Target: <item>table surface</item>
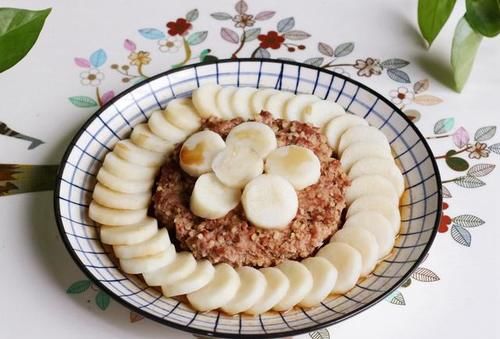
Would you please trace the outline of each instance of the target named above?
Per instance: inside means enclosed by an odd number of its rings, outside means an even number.
[[[376,338],[470,338],[480,331],[484,338],[500,338],[497,306],[500,302],[500,293],[496,285],[500,278],[500,265],[497,244],[500,235],[498,206],[495,187],[500,187],[500,175],[495,167],[500,161],[500,133],[495,133],[500,121],[498,105],[500,85],[500,43],[492,39],[484,39],[468,84],[461,95],[450,89],[449,53],[454,26],[464,11],[462,1],[431,49],[427,50],[416,28],[416,1],[373,0],[369,1],[248,1],[247,12],[254,18],[234,18],[236,1],[110,1],[3,0],[2,7],[53,8],[36,45],[26,58],[9,71],[0,74],[0,124],[0,167],[0,210],[3,222],[0,228],[0,265],[3,277],[0,288],[4,291],[0,337],[30,338],[35,336],[85,338],[106,334],[113,338],[193,338],[190,334],[168,328],[129,312],[93,286],[71,260],[60,239],[53,216],[51,191],[33,192],[50,189],[57,165],[70,139],[88,117],[102,104],[134,82],[168,69],[174,64],[196,62],[207,53],[219,58],[250,57],[260,43],[256,39],[240,44],[238,37],[242,30],[233,19],[261,19],[247,22],[263,34],[277,29],[278,22],[293,26],[297,40],[288,39],[277,49],[269,49],[271,56],[309,62],[346,74],[384,94],[412,117],[432,147],[443,177],[444,213],[439,232],[428,257],[411,279],[384,301],[364,312],[325,331],[298,337],[307,338],[356,338],[366,335]],[[191,17],[198,15],[191,30],[197,43],[188,52],[175,40],[162,40],[166,23],[186,16],[189,11]],[[132,64],[134,50],[147,52],[142,68]],[[88,63],[93,63],[96,79],[89,82]]]

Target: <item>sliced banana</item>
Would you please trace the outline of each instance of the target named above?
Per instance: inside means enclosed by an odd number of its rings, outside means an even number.
[[[234,86],[227,86],[221,88],[217,93],[216,99],[216,103],[218,111],[221,117],[228,120],[236,117],[236,114],[233,109],[231,102],[233,96],[238,88]]]
[[[186,131],[192,133],[200,128],[201,124],[201,120],[190,98],[178,98],[172,100],[168,103],[164,113],[166,120],[178,128]]]
[[[171,263],[176,256],[175,251],[175,247],[171,244],[167,249],[159,253],[152,255],[134,258],[126,259],[119,259],[121,269],[126,273],[131,274],[139,274],[154,271]]]
[[[332,242],[320,249],[316,256],[323,257],[330,261],[331,264],[336,268],[338,273],[336,282],[332,292],[336,294],[344,294],[354,287],[361,274],[362,264],[362,258],[360,253],[350,245],[338,242]]]
[[[328,100],[320,100],[312,103],[306,106],[302,112],[302,120],[307,123],[311,124],[316,127],[322,128],[332,119],[338,116],[344,115],[346,113],[343,107],[336,103]]]
[[[343,151],[349,146],[357,142],[362,142],[377,143],[385,146],[390,152],[390,145],[385,134],[378,129],[372,126],[365,126],[361,125],[351,127],[344,132],[341,136],[338,147],[337,154],[342,155]]]
[[[281,229],[286,227],[293,219],[297,213],[298,205],[298,197],[293,187],[287,180],[282,177],[270,174],[263,174],[254,179],[247,184],[242,195],[242,203],[247,219],[253,224],[258,227],[269,229]]]
[[[178,252],[175,256],[174,260],[169,264],[156,270],[149,272],[143,274],[144,279],[149,286],[159,286],[172,284],[185,278],[191,274],[196,268],[197,263],[193,255],[189,252]]]
[[[266,289],[267,284],[265,276],[258,270],[254,268],[245,266],[236,269],[240,279],[240,286],[234,297],[221,308],[226,314],[235,314],[243,312],[247,310],[257,303],[258,301],[263,295]]]
[[[166,250],[171,244],[168,232],[165,228],[162,228],[152,237],[140,243],[131,245],[116,245],[112,247],[116,256],[121,259],[127,259],[147,256],[156,254]]]
[[[112,174],[107,170],[103,166],[98,172],[97,177],[97,181],[103,185],[115,191],[125,193],[139,193],[150,192],[154,184],[154,180],[137,180],[123,179],[117,176]]]
[[[135,164],[148,167],[153,167],[160,166],[164,161],[166,156],[162,153],[148,150],[140,147],[136,145],[129,139],[125,139],[118,142],[114,147],[113,152],[117,154],[121,158]]]
[[[169,156],[175,147],[173,143],[166,141],[159,137],[154,134],[150,129],[147,123],[146,123],[135,126],[130,137],[133,143],[140,147],[148,150],[162,153]]]
[[[213,116],[220,117],[215,99],[219,90],[221,89],[221,86],[211,83],[203,85],[197,89],[192,92],[192,100],[195,107],[199,114],[203,118],[207,118]]]
[[[320,101],[320,98],[314,95],[310,94],[298,94],[287,101],[285,105],[285,116],[287,120],[292,121],[296,120],[301,121],[303,117],[303,112],[307,106],[315,102]]]
[[[96,202],[105,207],[113,208],[121,210],[133,210],[147,208],[150,202],[151,198],[151,192],[135,193],[123,193],[114,191],[99,183],[94,186],[93,198]]]
[[[209,130],[204,130],[191,135],[183,144],[179,154],[179,162],[182,169],[190,175],[196,177],[200,175],[211,171],[212,162],[216,154],[225,148],[225,142],[219,134]]]
[[[258,122],[244,122],[231,130],[226,139],[226,144],[229,145],[241,147],[248,147],[257,152],[260,157],[265,158],[273,150],[277,148],[277,140],[274,132],[268,125]]]
[[[355,115],[351,114],[344,114],[346,115],[341,115],[334,118],[327,123],[324,128],[324,132],[327,138],[329,146],[333,148],[337,153],[341,135],[350,128],[354,126],[361,125],[368,126],[368,122],[364,119]]]
[[[231,106],[236,116],[245,119],[250,119],[252,116],[252,109],[250,104],[252,95],[257,91],[255,88],[247,87],[240,87],[234,94],[231,99]]]
[[[256,315],[264,313],[269,310],[284,298],[288,291],[290,286],[290,282],[287,277],[282,271],[275,267],[260,268],[260,272],[265,276],[267,285],[264,293],[260,299],[250,308],[245,312],[252,315]]]
[[[353,201],[363,196],[368,195],[372,195],[377,194],[385,196],[391,200],[395,206],[399,206],[399,197],[390,181],[384,177],[379,175],[364,175],[352,180],[351,185],[347,188],[345,197],[347,206],[350,206]]]
[[[391,224],[393,226],[394,234],[395,235],[399,233],[401,222],[401,218],[399,210],[397,205],[395,205],[393,200],[385,196],[379,194],[370,195],[362,196],[352,202],[347,211],[346,216],[348,218],[353,215],[359,212],[364,211],[372,211],[381,213]]]
[[[342,168],[347,172],[351,169],[354,164],[362,159],[369,157],[375,157],[384,158],[393,161],[392,153],[383,145],[379,143],[359,142],[351,145],[345,149],[340,160]]]
[[[283,272],[290,282],[290,286],[286,294],[272,309],[276,311],[285,311],[290,309],[301,301],[311,290],[313,286],[313,277],[310,271],[303,265],[299,262],[291,260],[286,260],[276,267]]]
[[[194,271],[186,277],[171,284],[163,285],[161,288],[163,293],[166,297],[170,297],[182,295],[191,293],[200,289],[209,283],[213,279],[215,271],[214,266],[207,260],[197,261],[196,267]]]
[[[92,200],[89,207],[89,215],[91,219],[99,223],[104,225],[113,226],[132,225],[140,222],[147,217],[147,208],[132,210],[122,210],[105,207]]]
[[[199,177],[196,182],[190,199],[190,207],[192,212],[197,216],[208,219],[216,219],[222,217],[239,204],[241,196],[241,190],[239,189],[229,187],[220,182],[214,173],[206,173]]]
[[[158,171],[158,167],[147,167],[133,164],[117,156],[114,152],[110,152],[104,157],[103,167],[110,173],[123,179],[132,180],[150,180],[154,179]]]
[[[250,181],[254,178],[263,173],[264,164],[262,158],[251,148],[235,146],[228,146],[214,157],[212,164],[212,170],[220,181],[227,186],[233,188],[241,189]]]
[[[393,227],[383,215],[377,212],[371,211],[363,211],[353,215],[346,219],[346,221],[343,227],[346,229],[353,227],[357,227],[365,229],[374,235],[378,244],[379,251],[378,255],[380,259],[389,254],[393,247],[395,241]]]
[[[277,93],[270,96],[265,103],[264,110],[270,113],[276,119],[286,119],[285,112],[285,105],[287,101],[296,95],[292,94],[294,93],[281,91]]]
[[[356,249],[361,254],[362,260],[361,276],[363,277],[369,275],[373,270],[379,257],[379,246],[376,238],[372,233],[360,227],[344,227],[344,228],[335,233],[330,242],[336,242],[345,243]]]
[[[202,288],[187,295],[187,298],[191,304],[196,310],[204,312],[219,308],[231,301],[231,300],[236,294],[240,285],[240,278],[237,272],[229,265],[225,263],[222,263],[215,266],[215,271],[213,279],[206,285]]]
[[[135,224],[120,227],[112,226],[106,226],[104,225],[100,227],[100,238],[102,243],[112,245],[132,245],[144,242],[154,236],[158,231],[158,226],[156,218],[146,217],[145,219]]]
[[[175,144],[184,141],[189,134],[190,133],[186,131],[177,127],[168,121],[166,119],[164,113],[160,110],[156,110],[158,111],[153,112],[151,116],[148,121],[148,126],[153,133],[159,137],[171,143]]]
[[[301,190],[318,182],[321,174],[321,164],[318,158],[313,151],[304,147],[293,145],[289,145],[287,146],[279,147],[270,153],[265,162],[265,169],[266,173],[282,176],[290,182],[296,190]]]
[[[259,89],[252,95],[250,103],[252,110],[253,115],[257,115],[261,113],[261,112],[264,108],[266,102],[270,96],[279,92],[279,91],[269,88],[265,88],[267,89]]]
[[[310,307],[318,305],[322,301],[330,294],[334,287],[337,279],[337,270],[328,260],[322,257],[310,257],[305,259],[301,262],[309,271],[313,278],[313,286],[307,295],[303,298],[299,304],[302,307]]]
[[[354,179],[361,176],[366,175],[382,175],[387,179],[393,184],[395,189],[399,197],[403,194],[405,187],[404,178],[401,172],[392,159],[375,157],[369,157],[362,159],[358,160],[351,168],[349,172],[349,178]]]

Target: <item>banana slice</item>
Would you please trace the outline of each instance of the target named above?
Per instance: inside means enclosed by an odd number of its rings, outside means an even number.
[[[287,101],[285,105],[285,116],[287,120],[291,121],[296,120],[301,121],[303,116],[303,112],[307,106],[315,102],[320,101],[320,98],[314,95],[310,94],[298,94]]]
[[[222,184],[232,188],[241,189],[250,181],[254,178],[263,173],[264,164],[262,158],[251,148],[235,146],[228,146],[214,157],[212,164],[212,169],[215,174]]]
[[[91,219],[99,223],[104,225],[113,226],[132,225],[140,222],[147,217],[147,208],[134,210],[122,210],[105,207],[92,200],[89,207],[89,215]]]
[[[276,305],[279,301],[285,297],[290,286],[290,282],[287,277],[282,271],[275,267],[260,268],[260,272],[265,276],[266,280],[266,288],[264,293],[260,299],[250,308],[245,312],[252,315],[256,315],[264,313],[268,311]]]
[[[320,100],[312,103],[306,106],[302,112],[302,120],[307,123],[309,123],[316,127],[322,128],[332,119],[338,116],[344,115],[346,113],[343,107],[336,103],[328,100]]]
[[[122,193],[114,191],[104,186],[99,183],[94,186],[93,198],[96,202],[105,207],[113,208],[121,210],[133,210],[147,208],[150,202],[151,198],[151,192],[135,193],[130,194],[128,193]]]
[[[187,298],[191,304],[196,310],[204,312],[219,308],[228,303],[236,294],[240,285],[240,278],[237,272],[229,265],[225,263],[222,263],[215,266],[215,271],[213,279],[206,285],[200,289],[187,295]]]
[[[320,249],[316,256],[326,258],[336,268],[338,273],[335,285],[331,292],[337,294],[344,294],[354,287],[361,274],[362,264],[362,258],[359,252],[348,244],[337,242],[332,242]]]
[[[158,152],[150,151],[137,146],[130,139],[126,139],[118,142],[114,147],[113,152],[121,158],[130,162],[131,163],[147,167],[156,167],[161,165],[164,161],[166,156],[162,153]]]
[[[349,172],[349,171],[355,163],[362,159],[370,157],[376,157],[388,159],[394,161],[391,152],[383,144],[364,142],[358,142],[351,145],[344,150],[340,159],[341,165],[345,172]]]
[[[345,243],[356,249],[361,254],[362,260],[361,276],[363,277],[369,275],[373,270],[379,257],[379,248],[377,240],[373,234],[366,230],[360,227],[351,227],[345,228],[344,228],[335,233],[330,242],[336,242]]]
[[[166,120],[178,128],[186,131],[192,133],[200,128],[201,124],[201,120],[190,98],[179,98],[172,100],[168,103],[164,113]]]
[[[156,254],[166,250],[171,244],[168,232],[165,228],[162,228],[152,237],[140,243],[131,245],[116,245],[112,247],[116,256],[121,259],[127,259],[147,256]]]
[[[126,259],[119,259],[121,269],[126,273],[131,274],[138,274],[150,272],[154,271],[171,263],[176,256],[175,251],[175,247],[172,245],[165,250],[159,253],[153,255],[134,258]]]
[[[250,105],[251,98],[257,90],[255,88],[247,87],[240,87],[234,94],[231,99],[231,106],[236,116],[245,119],[250,119],[252,116],[252,109]]]
[[[159,110],[153,112],[148,121],[148,126],[153,133],[159,137],[171,143],[175,144],[184,141],[189,134],[190,133],[177,127],[168,121],[167,121],[163,112]]]
[[[364,119],[355,115],[351,114],[345,114],[334,118],[327,123],[324,128],[324,132],[327,138],[328,145],[333,148],[337,153],[341,135],[350,128],[354,126],[361,125],[368,126],[368,122]]]
[[[385,196],[393,201],[393,206],[399,206],[399,197],[394,188],[391,182],[384,177],[379,175],[364,175],[352,180],[351,186],[347,188],[345,197],[347,206],[350,206],[353,201],[363,196],[368,195],[372,195],[376,194]]]
[[[221,86],[211,83],[210,84],[206,84],[197,89],[192,92],[192,100],[195,107],[199,115],[203,118],[207,118],[213,116],[220,117],[216,103],[215,99],[219,90],[221,89]]]
[[[276,311],[284,311],[288,310],[300,302],[311,290],[313,286],[313,278],[311,272],[302,264],[296,261],[286,260],[277,266],[278,269],[283,272],[290,282],[290,286],[286,294],[272,309]]]
[[[221,117],[228,120],[237,117],[233,109],[231,104],[231,100],[233,96],[236,92],[238,88],[234,86],[227,86],[222,88],[217,92],[216,99],[216,103],[218,111]]]
[[[349,207],[346,214],[347,218],[359,212],[364,211],[372,211],[377,212],[383,215],[391,224],[393,226],[394,234],[395,235],[399,233],[401,222],[401,218],[398,206],[394,204],[393,200],[383,195],[376,194],[374,195],[370,195],[362,196],[354,201]]]
[[[343,227],[346,229],[351,228],[362,228],[368,231],[374,235],[378,244],[379,252],[377,257],[382,258],[391,252],[395,241],[393,227],[387,219],[380,213],[372,211],[362,211],[351,216],[347,219]]]
[[[349,146],[357,142],[361,142],[378,143],[384,145],[390,152],[390,145],[388,140],[384,133],[378,129],[372,126],[365,126],[361,125],[351,127],[342,134],[339,142],[337,154],[342,155],[343,151]]]
[[[132,245],[141,243],[154,236],[158,231],[158,226],[156,218],[146,217],[145,219],[135,224],[131,225],[118,227],[114,226],[106,226],[104,225],[100,227],[100,238],[102,243],[112,245]]]
[[[327,297],[334,288],[337,278],[337,270],[328,260],[322,257],[310,257],[305,259],[301,262],[309,271],[313,278],[313,285],[310,291],[302,300],[298,305],[302,307],[311,307],[317,305]]]
[[[97,175],[97,181],[103,185],[115,191],[125,193],[139,193],[150,192],[154,184],[154,180],[137,180],[123,179],[119,177],[112,174],[103,167],[102,166]]]
[[[214,266],[207,260],[202,260],[197,262],[195,270],[185,278],[171,284],[167,285],[163,285],[161,288],[163,293],[166,297],[170,297],[182,295],[191,293],[200,289],[209,283],[213,279],[215,271]]]
[[[208,219],[216,219],[222,217],[239,204],[242,190],[228,187],[221,183],[214,173],[206,173],[199,177],[196,182],[190,200],[190,207],[192,212],[197,216]]]
[[[114,152],[110,152],[104,157],[103,167],[110,173],[123,179],[132,180],[153,180],[158,172],[158,167],[147,167],[133,164],[117,156]]]
[[[267,229],[281,229],[287,226],[293,219],[297,213],[298,205],[298,197],[293,187],[287,180],[282,177],[270,174],[263,174],[254,179],[247,184],[242,195],[242,203],[247,219],[256,226]]]
[[[174,149],[174,144],[170,142],[164,140],[154,134],[149,128],[148,124],[146,123],[135,126],[130,137],[133,143],[140,147],[148,150],[157,152],[165,154],[167,156],[171,154]]]
[[[254,268],[245,266],[236,269],[240,279],[240,286],[234,297],[221,308],[226,313],[231,315],[243,312],[247,310],[258,302],[258,301],[263,295],[266,289],[267,284],[265,276],[258,270]]]
[[[183,144],[179,154],[179,162],[182,169],[190,175],[196,177],[200,175],[211,171],[212,162],[215,155],[225,148],[225,142],[219,134],[209,130],[205,130],[193,134]]]
[[[259,89],[252,95],[250,103],[252,110],[253,115],[257,115],[261,113],[261,112],[264,108],[266,102],[270,96],[279,92],[279,91],[269,88],[265,88],[267,89]]]
[[[280,147],[270,153],[265,162],[265,169],[266,173],[282,176],[290,182],[296,190],[301,190],[316,183],[319,179],[321,174],[321,164],[318,158],[313,151],[304,147],[293,145]]]
[[[181,280],[185,278],[191,274],[196,268],[197,263],[193,255],[189,252],[180,252],[176,254],[174,260],[169,264],[154,271],[148,272],[143,274],[144,279],[149,286],[156,286],[169,285]]]
[[[292,94],[294,93],[281,91],[277,93],[270,96],[265,103],[264,110],[270,113],[273,117],[277,119],[282,118],[282,119],[286,118],[285,113],[285,105],[287,101],[296,95]]]
[[[244,122],[231,130],[226,139],[226,144],[229,145],[241,147],[248,147],[257,152],[259,156],[263,158],[267,157],[272,150],[276,149],[277,145],[276,137],[274,132],[268,125],[258,122]]]
[[[358,160],[351,168],[349,172],[349,178],[354,179],[361,176],[366,175],[379,175],[383,176],[390,181],[393,185],[399,197],[403,194],[405,187],[404,178],[401,172],[392,159],[385,158],[371,157],[362,159]]]

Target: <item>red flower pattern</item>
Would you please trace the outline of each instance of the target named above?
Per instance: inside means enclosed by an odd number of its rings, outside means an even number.
[[[266,48],[279,49],[285,40],[283,36],[279,34],[275,31],[270,31],[266,34],[261,34],[256,38],[261,41],[260,43],[260,47],[265,49]]]
[[[438,230],[438,232],[443,233],[447,232],[449,228],[448,226],[452,223],[452,218],[442,212],[441,215],[440,224]],[[446,210],[448,207],[448,205],[445,201],[443,204],[443,210]]]
[[[181,36],[186,35],[191,27],[192,29],[192,24],[185,19],[183,18],[178,18],[175,22],[171,21],[166,24],[166,26],[168,29],[168,34],[172,36],[178,35]]]

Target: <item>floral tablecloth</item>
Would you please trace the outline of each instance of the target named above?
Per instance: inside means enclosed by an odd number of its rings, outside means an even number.
[[[416,28],[416,1],[377,0],[360,2],[334,1],[192,1],[109,1],[3,0],[1,6],[35,8],[54,7],[39,40],[27,57],[12,69],[0,75],[0,209],[2,220],[0,231],[0,288],[4,291],[0,331],[1,338],[61,337],[84,338],[95,337],[192,338],[192,336],[149,321],[117,304],[90,282],[71,261],[58,235],[52,209],[52,187],[58,163],[70,138],[93,112],[128,86],[171,67],[218,58],[269,57],[296,60],[339,72],[362,82],[384,94],[413,119],[430,143],[442,173],[444,198],[442,220],[436,240],[426,260],[406,282],[383,302],[355,317],[333,327],[301,336],[315,338],[357,338],[368,335],[375,338],[470,338],[478,333],[485,338],[500,338],[497,306],[499,302],[500,256],[497,245],[500,234],[497,195],[500,179],[496,166],[500,161],[499,109],[500,79],[500,45],[492,40],[483,41],[470,82],[461,95],[450,90],[448,60],[453,24],[447,26],[430,51],[426,50]],[[464,11],[460,5],[450,20],[455,23]]]

